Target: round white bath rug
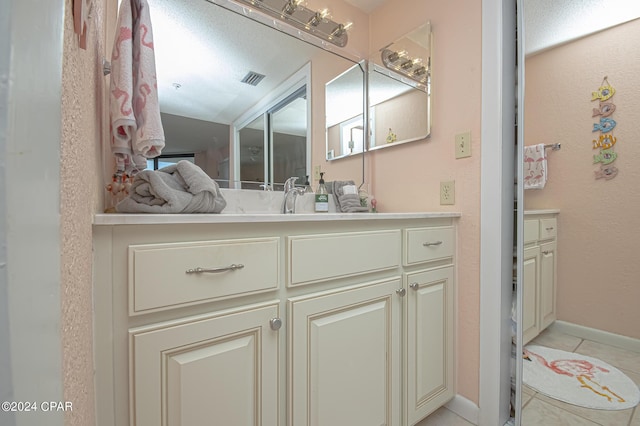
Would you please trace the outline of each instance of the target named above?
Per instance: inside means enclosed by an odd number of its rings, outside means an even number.
[[[630,378],[616,368],[596,358],[583,355],[535,345],[525,346],[523,357],[523,382],[530,387],[539,392],[552,398],[575,405],[593,409],[610,410],[622,410],[634,407],[640,402],[640,389]]]

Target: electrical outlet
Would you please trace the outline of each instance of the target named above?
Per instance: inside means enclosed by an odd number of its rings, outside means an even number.
[[[456,159],[463,158],[471,156],[471,139],[470,132],[466,132],[455,135],[455,153]]]
[[[318,165],[314,167],[314,180],[319,181],[321,176],[320,175],[321,171],[321,167],[322,166]]]
[[[444,181],[440,183],[440,205],[455,205],[455,181]]]

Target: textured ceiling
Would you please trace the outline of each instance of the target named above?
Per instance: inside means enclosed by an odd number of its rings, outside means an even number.
[[[640,17],[640,0],[524,0],[524,30],[525,54],[532,54],[579,38]]]

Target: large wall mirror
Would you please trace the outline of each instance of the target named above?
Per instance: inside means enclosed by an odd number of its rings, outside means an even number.
[[[522,71],[524,102],[520,102],[523,148],[541,146],[546,162],[544,185],[520,191],[522,199],[519,203],[525,241],[519,241],[519,251],[524,254],[524,276],[519,277],[519,287],[523,291],[531,280],[548,281],[543,264],[549,255],[554,257],[555,270],[549,269],[555,284],[548,307],[555,309],[550,325],[534,313],[528,318],[541,328],[525,344],[565,351],[564,364],[553,364],[553,358],[546,359],[549,365],[565,371],[564,380],[574,380],[577,386],[561,395],[567,400],[584,401],[583,394],[601,399],[613,407],[616,400],[610,392],[622,393],[622,388],[589,375],[595,372],[570,363],[583,356],[595,358],[614,367],[640,386],[640,310],[637,306],[640,296],[640,264],[637,260],[640,220],[636,187],[640,177],[636,160],[640,159],[640,146],[637,141],[640,131],[638,95],[640,87],[640,3],[616,1],[522,0],[518,6],[523,12],[524,66]],[[520,410],[521,424],[582,424],[619,425],[640,423],[640,408],[613,409],[593,409],[546,396],[526,379],[529,360],[518,361],[523,363]],[[612,133],[617,142],[608,153],[594,143],[602,132],[601,120],[604,116],[616,123]],[[532,217],[541,212],[554,212],[557,223],[553,236],[545,236],[546,227],[527,228]],[[548,303],[534,288],[521,294],[523,311]],[[525,157],[519,158],[522,180],[527,180]],[[608,85],[616,91],[613,96],[605,100],[602,88]],[[527,231],[535,231],[537,238],[527,238]],[[551,240],[556,254],[545,248]]]
[[[299,181],[310,175],[312,143],[325,143],[311,139],[311,126],[325,127],[325,123],[310,123],[310,108],[325,109],[323,95],[312,93],[310,79],[322,77],[326,81],[312,83],[322,85],[351,69],[357,61],[344,55],[328,51],[243,15],[259,13],[232,3],[225,3],[225,7],[206,0],[183,1],[175,0],[149,0],[153,22],[160,107],[166,141],[163,156],[188,156],[223,187],[263,188],[265,184],[277,188],[289,177],[298,175]],[[322,67],[322,72],[314,72],[315,67]]]

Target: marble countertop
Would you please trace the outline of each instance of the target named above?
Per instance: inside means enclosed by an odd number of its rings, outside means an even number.
[[[412,212],[408,213],[322,213],[300,214],[275,214],[271,213],[259,214],[124,214],[114,213],[96,214],[93,221],[93,225],[134,225],[157,224],[195,224],[218,223],[250,223],[305,222],[342,221],[382,220],[426,219],[439,218],[459,218],[462,213],[454,212]]]

